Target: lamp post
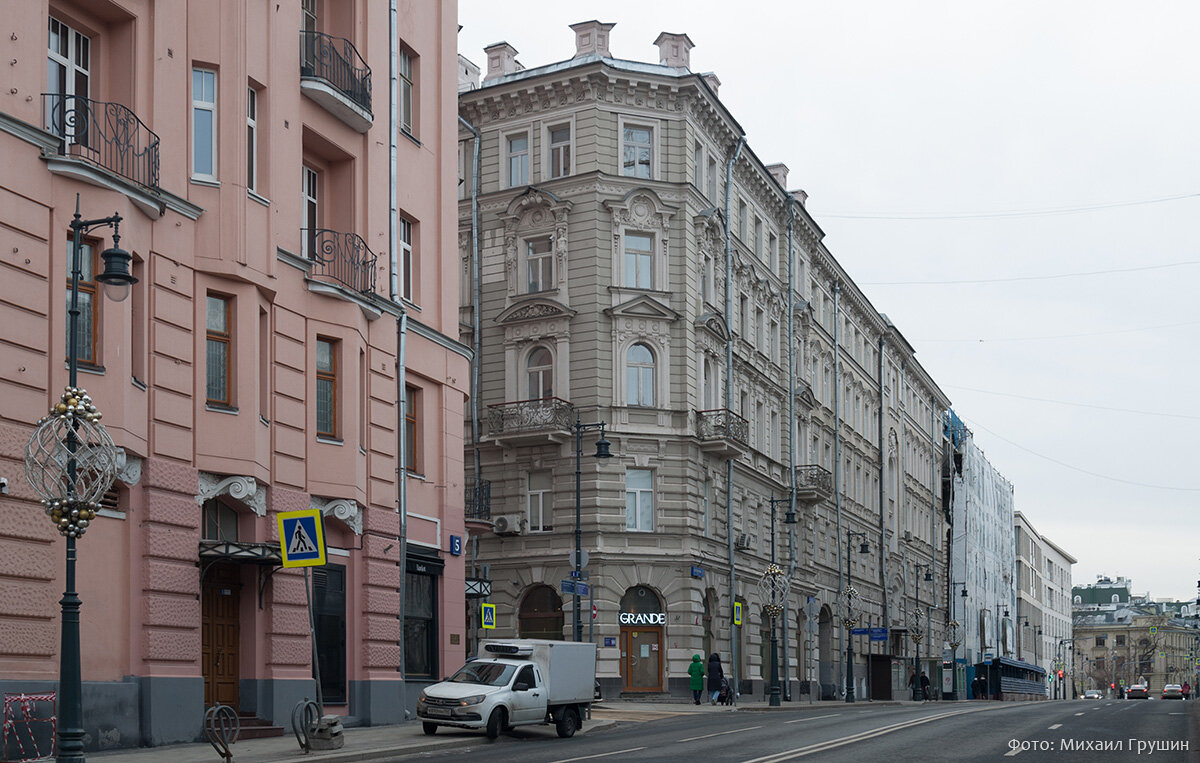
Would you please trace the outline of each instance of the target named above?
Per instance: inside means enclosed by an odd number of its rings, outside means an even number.
[[[963,642],[964,634],[959,622],[956,618],[952,623],[960,628],[956,634],[958,639],[957,643],[952,642],[952,657],[954,672],[953,686],[954,686],[953,698],[958,700],[957,665],[957,647]],[[964,601],[969,595],[965,582],[953,581],[949,584],[952,588],[956,586],[962,586],[960,596]],[[964,619],[966,615],[964,603]],[[952,610],[954,609],[952,603]]]
[[[859,620],[860,597],[857,591],[852,585],[848,585],[839,596],[839,601],[841,612],[842,623],[847,632],[847,685],[845,702],[854,703],[853,670],[853,655],[849,631]]]
[[[855,703],[855,694],[853,664],[853,639],[850,630],[858,621],[857,612],[843,612],[843,624],[847,630],[846,651],[846,690],[845,703]],[[853,597],[847,597],[846,605],[857,604],[858,594],[852,585],[851,572],[851,543],[854,536],[862,539],[859,550],[861,554],[869,553],[867,533],[847,530],[846,537],[847,548],[846,555],[846,571],[847,591],[853,592]],[[853,614],[853,619],[847,622],[848,614]]]
[[[581,598],[577,588],[581,579],[582,561],[581,536],[581,482],[582,436],[585,431],[600,431],[600,437],[596,443],[595,458],[606,459],[611,457],[610,444],[605,438],[605,422],[582,424],[578,412],[573,427],[575,432],[576,446],[575,491],[575,535],[574,568],[575,590],[573,598],[574,611],[573,624],[573,640],[577,642],[582,641]]]
[[[77,539],[83,536],[100,507],[99,500],[115,480],[117,469],[117,447],[100,421],[102,417],[85,389],[78,387],[79,314],[79,286],[84,235],[93,228],[113,227],[113,246],[103,252],[104,270],[94,278],[104,285],[104,292],[115,301],[123,301],[135,280],[129,272],[130,254],[119,247],[120,214],[98,219],[81,219],[78,194],[75,214],[69,225],[72,232],[72,249],[68,344],[69,383],[59,402],[38,423],[25,449],[26,480],[42,498],[44,509],[66,540],[64,591],[61,608],[59,699],[61,711],[57,733],[57,760],[62,761],[85,761],[82,698],[80,616],[81,600],[76,589]]]
[[[785,515],[785,524],[795,524],[795,514],[790,509],[791,497],[776,499],[772,495],[770,499],[771,515],[771,544],[770,565],[760,582],[760,591],[764,594],[762,598],[766,602],[768,590],[763,586],[769,587],[770,603],[764,605],[771,619],[770,665],[771,679],[769,694],[769,707],[780,707],[781,693],[778,659],[778,633],[776,619],[783,609],[781,602],[786,602],[787,593],[790,587],[790,580],[776,564],[775,506],[779,503],[789,504],[789,510]]]
[[[919,680],[920,652],[920,644],[923,638],[921,631],[922,617],[920,609],[919,586],[919,577],[914,573],[914,588],[915,608],[910,618],[911,638],[914,643],[914,679],[913,696],[915,700],[919,695],[924,699],[924,694]],[[933,581],[932,565],[914,562],[915,573],[919,573],[923,568],[925,571],[925,582]]]
[[[962,635],[960,623],[956,620],[951,620],[947,628],[947,639],[951,646],[952,651],[951,670],[951,694],[950,699],[957,700],[957,664],[956,655],[957,649],[961,642]]]

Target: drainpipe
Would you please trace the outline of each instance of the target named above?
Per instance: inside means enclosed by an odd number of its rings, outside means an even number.
[[[931,463],[930,467],[931,511],[930,540],[932,555],[931,567],[934,573],[931,588],[931,605],[928,609],[926,619],[927,629],[926,640],[927,660],[933,650],[931,638],[932,614],[936,604],[937,562],[938,538],[936,530],[937,518],[937,507],[936,447],[935,434],[936,430],[935,417],[936,409],[931,405],[930,416],[930,425]]]
[[[470,384],[471,410],[471,443],[472,447],[474,500],[478,500],[481,481],[480,444],[480,370],[482,346],[481,333],[481,266],[478,242],[479,216],[478,198],[479,192],[480,132],[460,115],[458,120],[473,136],[472,180],[471,195],[471,239],[470,262],[472,285],[472,321],[473,355]],[[472,544],[471,563],[473,577],[478,577],[478,536]],[[478,633],[475,633],[475,646],[478,647]],[[469,618],[474,622],[474,615]]]
[[[406,721],[409,717],[407,702],[407,684],[404,635],[405,623],[407,551],[407,476],[406,407],[407,403],[406,386],[406,361],[407,313],[402,311],[397,321],[397,432],[398,445],[397,452],[397,510],[399,514],[399,552],[400,580],[398,612],[400,657],[399,671],[401,676],[401,705]]]
[[[847,582],[843,576],[844,561],[841,541],[843,532],[842,523],[842,493],[840,479],[840,437],[841,423],[840,398],[840,280],[835,280],[833,285],[834,313],[833,341],[834,347],[834,394],[833,399],[834,415],[834,453],[833,476],[836,513],[838,561],[838,596],[840,601]],[[845,653],[845,627],[838,630],[839,654]],[[850,690],[845,682],[847,677],[843,674],[842,679],[844,691]]]
[[[727,162],[725,176],[725,279],[724,300],[725,320],[727,333],[726,350],[725,405],[727,414],[732,414],[733,382],[732,282],[731,213],[731,191],[732,169],[745,143],[743,135],[738,141],[732,154]],[[736,576],[732,516],[733,458],[726,459],[726,495],[727,541],[731,616],[736,596]],[[733,695],[735,702],[738,696],[738,639],[733,629],[740,627],[733,625],[731,617],[731,674],[733,678]]]
[[[879,460],[880,471],[879,475],[879,496],[880,578],[883,602],[883,624],[887,629],[891,627],[887,573],[886,519],[886,500],[887,480],[885,420],[886,405],[885,400],[885,377],[884,372],[885,336],[882,330],[878,342],[878,357],[877,368],[879,391],[878,438],[880,455]]]
[[[794,240],[795,198],[790,192],[787,196],[789,217],[787,226],[788,244],[788,316],[787,323],[789,352],[788,356],[789,368],[788,425],[789,483],[789,511],[794,519],[796,506],[796,464],[795,441],[796,437],[795,396],[796,385],[795,370],[796,365],[794,331],[795,288],[794,275]],[[785,597],[783,605],[783,651],[784,699],[791,702],[789,667],[789,597]],[[794,576],[795,566],[794,524],[788,524],[789,565],[788,572],[789,581]]]

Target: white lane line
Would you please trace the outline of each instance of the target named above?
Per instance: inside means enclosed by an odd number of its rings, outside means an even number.
[[[746,731],[759,729],[763,727],[761,726],[747,727],[699,736],[678,740],[676,742],[681,743],[703,739]]]
[[[1055,730],[1061,727],[1063,725],[1060,723],[1056,724],[1054,724],[1048,727],[1048,730]]]
[[[800,722],[815,720],[825,718],[834,717],[840,715],[840,713],[834,713],[836,714],[831,714],[807,718],[802,718],[784,722],[786,726],[786,724],[790,724]]]
[[[570,763],[578,761],[617,755],[639,751],[646,749],[646,747],[642,747],[634,748],[585,756],[563,759],[553,763]]]
[[[1083,716],[1084,714],[1083,712],[1079,712],[1074,714],[1076,717]]]
[[[1021,746],[1013,749],[1006,753],[1005,752],[1005,757],[1010,757],[1018,755],[1022,750]]]

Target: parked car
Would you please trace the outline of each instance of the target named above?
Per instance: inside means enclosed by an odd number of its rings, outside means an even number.
[[[1135,684],[1126,689],[1126,699],[1132,699],[1136,698],[1145,699],[1149,699],[1150,695],[1149,696],[1148,686],[1144,684]]]
[[[1097,689],[1090,689],[1085,691],[1082,698],[1086,700],[1100,700],[1104,698],[1102,692]]]
[[[1164,699],[1176,699],[1183,700],[1182,685],[1175,684],[1168,684],[1163,687],[1161,698]]]

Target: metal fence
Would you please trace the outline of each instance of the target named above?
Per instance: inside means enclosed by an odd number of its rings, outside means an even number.
[[[353,44],[347,39],[334,37],[320,32],[300,31],[301,75],[325,80],[352,101],[367,111],[371,112],[371,71]]]
[[[340,232],[327,229],[307,229],[302,229],[308,259],[312,264],[312,275],[330,277],[358,293],[370,293],[375,291],[377,258],[358,234]]]
[[[84,159],[143,186],[155,190],[159,189],[159,136],[152,131],[128,108],[122,104],[96,101],[80,96],[44,92],[42,96],[47,130],[60,138],[59,154]]]

